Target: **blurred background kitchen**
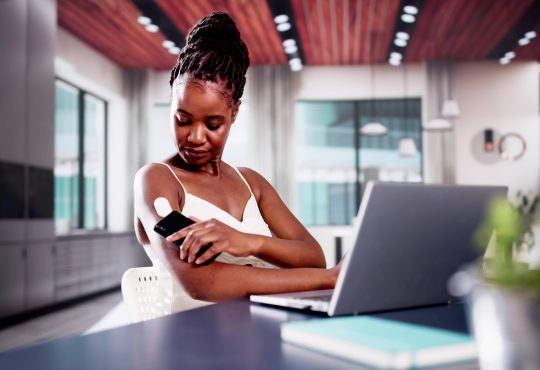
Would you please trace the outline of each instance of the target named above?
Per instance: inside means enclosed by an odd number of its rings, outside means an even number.
[[[224,157],[231,164],[250,167],[264,174],[322,245],[329,265],[333,265],[347,246],[349,228],[361,200],[363,186],[370,180],[458,184],[508,185],[512,197],[519,191],[532,195],[540,191],[539,113],[540,97],[540,0],[209,0],[0,0],[0,351],[64,336],[83,334],[128,323],[119,288],[121,276],[127,268],[151,264],[134,237],[132,183],[136,170],[148,162],[161,160],[174,151],[169,126],[169,74],[189,29],[202,16],[218,10],[228,12],[236,22],[249,49],[251,62],[240,113],[232,129]],[[538,248],[523,258],[539,261]]]

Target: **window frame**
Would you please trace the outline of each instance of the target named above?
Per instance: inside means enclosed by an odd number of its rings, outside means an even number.
[[[362,198],[362,183],[360,182],[361,164],[361,157],[360,152],[362,148],[361,143],[361,136],[363,136],[360,129],[360,105],[364,103],[372,105],[378,102],[393,100],[400,102],[418,101],[420,114],[418,116],[420,124],[419,137],[419,146],[418,150],[421,152],[420,159],[420,173],[422,177],[422,184],[425,180],[424,154],[423,147],[423,142],[424,128],[422,124],[422,97],[409,97],[397,98],[363,99],[331,99],[327,100],[317,99],[299,99],[295,101],[295,107],[297,103],[332,103],[336,104],[343,103],[348,103],[352,104],[353,116],[354,146],[355,155],[354,162],[355,177],[354,186],[355,215],[358,211]],[[342,224],[326,224],[328,225],[314,223],[307,226],[339,226]],[[315,207],[315,202],[312,206]]]
[[[77,200],[79,209],[77,220],[77,225],[72,226],[69,230],[85,230],[89,232],[108,230],[108,105],[108,101],[100,96],[80,87],[77,85],[58,76],[55,76],[55,87],[57,82],[77,90],[78,110],[77,114],[78,120],[78,178],[79,186]],[[84,194],[85,188],[84,179],[85,173],[84,169],[85,165],[85,129],[85,96],[89,96],[103,103],[104,105],[103,113],[104,125],[103,129],[104,135],[104,151],[103,156],[104,160],[103,167],[103,177],[104,181],[103,186],[103,209],[104,213],[103,217],[103,227],[98,227],[94,229],[88,229],[84,226],[85,204]],[[56,113],[56,102],[55,104],[55,115]],[[55,155],[55,164],[56,162],[56,153]]]

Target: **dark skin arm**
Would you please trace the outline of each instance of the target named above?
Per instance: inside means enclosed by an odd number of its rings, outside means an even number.
[[[331,269],[309,268],[279,269],[267,269],[227,264],[216,261],[207,266],[194,264],[180,259],[177,247],[171,242],[163,238],[153,231],[153,227],[161,218],[154,209],[153,204],[154,200],[159,197],[167,198],[173,209],[180,211],[179,205],[183,203],[183,194],[176,181],[165,167],[157,165],[150,165],[143,168],[137,173],[134,184],[135,198],[135,213],[154,251],[177,280],[183,285],[190,296],[196,299],[211,301],[219,301],[238,298],[253,294],[274,293],[333,288],[339,272],[338,268]]]
[[[236,256],[247,256],[252,255],[278,266],[285,267],[325,267],[325,259],[322,250],[317,242],[289,210],[271,185],[260,175],[254,171],[247,169],[241,171],[248,181],[256,199],[262,215],[275,237],[268,237],[260,235],[242,233],[214,219],[197,223],[173,234],[167,238],[170,242],[186,237],[182,246],[180,258],[197,264],[203,263],[217,254],[225,251]],[[196,255],[201,248],[210,243],[214,245],[197,260]]]

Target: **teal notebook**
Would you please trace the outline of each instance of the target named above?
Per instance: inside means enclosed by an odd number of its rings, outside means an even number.
[[[395,321],[362,316],[328,318],[284,323],[281,327],[281,337],[283,341],[291,343],[331,355],[377,368],[394,369],[404,369],[428,367],[475,360],[477,356],[476,345],[472,336],[440,329]]]

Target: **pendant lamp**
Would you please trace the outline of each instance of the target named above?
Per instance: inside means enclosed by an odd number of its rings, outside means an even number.
[[[418,152],[415,141],[412,137],[405,136],[404,138],[400,139],[399,146],[399,156],[415,156]],[[406,67],[405,63],[403,64],[404,84],[404,129],[407,134],[408,132],[408,106],[407,97],[408,93],[407,88],[407,78]]]
[[[388,131],[387,127],[386,127],[381,123],[375,120],[369,122],[362,126],[360,130],[362,135],[371,136],[380,136],[385,135]],[[374,90],[375,86],[373,65],[370,65],[371,85],[371,91],[372,95],[371,102],[371,112],[372,116],[376,117],[374,106],[374,101],[375,95]]]

